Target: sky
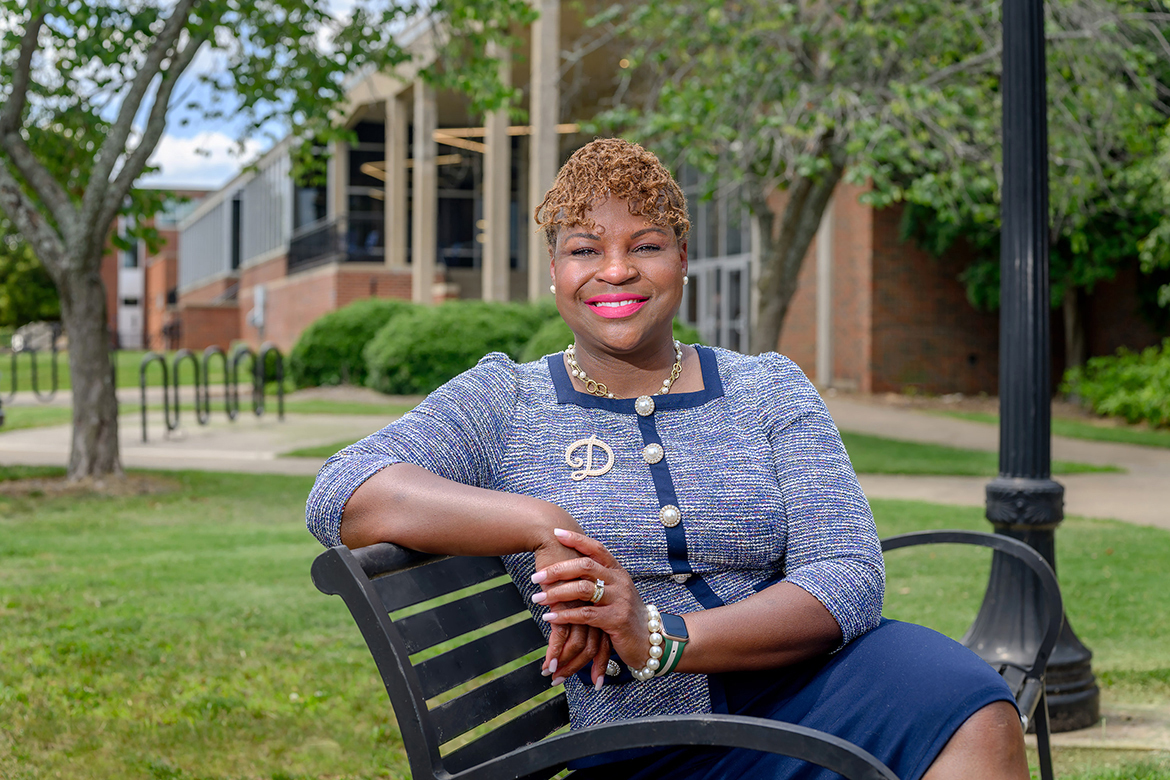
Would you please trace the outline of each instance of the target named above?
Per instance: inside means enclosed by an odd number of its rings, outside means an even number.
[[[158,172],[140,177],[137,186],[176,189],[186,188],[219,189],[273,145],[282,135],[279,126],[272,127],[268,137],[256,138],[246,143],[242,152],[237,148],[238,128],[225,121],[209,122],[194,116],[188,116],[189,122],[184,126],[179,121],[183,116],[181,109],[173,108],[169,113],[166,130],[148,164],[161,168]],[[194,74],[213,72],[220,65],[205,46],[192,63],[172,94],[172,107],[181,104],[179,97],[194,81]],[[329,0],[335,18],[347,18],[357,0]]]

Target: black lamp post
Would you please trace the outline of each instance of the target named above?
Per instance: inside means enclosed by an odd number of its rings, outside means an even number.
[[[1003,165],[999,389],[1000,395],[1000,435],[999,476],[986,487],[986,513],[996,532],[1020,539],[1037,549],[1055,569],[1054,531],[1063,519],[1063,487],[1051,479],[1051,388],[1048,257],[1048,186],[1045,53],[1043,0],[1003,0]],[[1023,661],[1034,653],[1044,621],[1043,608],[1032,573],[1011,558],[995,552],[985,601],[965,643],[988,661]],[[1090,664],[1092,654],[1076,637],[1067,620],[1048,667],[1047,688],[1052,731],[1068,731],[1093,725],[1099,719],[1099,692]]]

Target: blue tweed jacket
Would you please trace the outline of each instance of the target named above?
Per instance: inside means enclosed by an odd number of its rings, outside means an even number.
[[[307,504],[308,527],[324,545],[340,544],[339,529],[343,506],[356,488],[376,472],[395,462],[409,462],[464,484],[534,496],[557,504],[572,514],[587,533],[603,542],[633,578],[645,600],[665,612],[686,613],[737,601],[783,579],[802,588],[822,602],[839,623],[846,643],[879,624],[885,573],[872,515],[834,425],[815,389],[792,361],[774,353],[750,356],[697,346],[704,383],[703,391],[655,396],[652,414],[637,414],[634,400],[598,398],[574,390],[559,354],[521,365],[495,352],[427,397],[414,411],[329,459],[320,472]],[[705,675],[673,674],[644,683],[605,686],[598,692],[573,677],[566,684],[574,728],[637,715],[718,712],[721,696]],[[532,554],[515,554],[503,561],[525,597],[534,593]],[[609,448],[584,444],[567,453],[571,445],[594,436]],[[677,507],[681,522],[667,526],[673,519],[667,506]]]

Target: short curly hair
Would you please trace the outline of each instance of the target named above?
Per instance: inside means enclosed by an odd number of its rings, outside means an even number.
[[[552,186],[534,213],[539,228],[544,230],[550,253],[555,249],[557,234],[561,226],[580,225],[590,229],[595,225],[585,214],[611,196],[627,200],[632,215],[645,217],[651,224],[672,228],[680,244],[686,240],[690,229],[686,198],[676,181],[655,155],[639,145],[617,138],[596,139],[575,152],[561,168]]]

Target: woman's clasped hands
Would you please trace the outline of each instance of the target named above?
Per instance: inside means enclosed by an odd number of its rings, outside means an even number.
[[[603,685],[611,648],[628,664],[641,666],[649,656],[649,633],[647,629],[646,606],[626,571],[600,542],[583,534],[557,528],[554,532],[559,542],[583,556],[560,561],[538,569],[531,579],[542,590],[532,596],[533,602],[549,608],[543,619],[553,626],[543,666],[543,674],[554,675],[553,683],[558,684],[587,665],[592,659],[591,678],[596,689]],[[585,627],[602,633],[596,652],[591,654],[570,642],[574,627]],[[600,599],[592,601],[600,590]]]

